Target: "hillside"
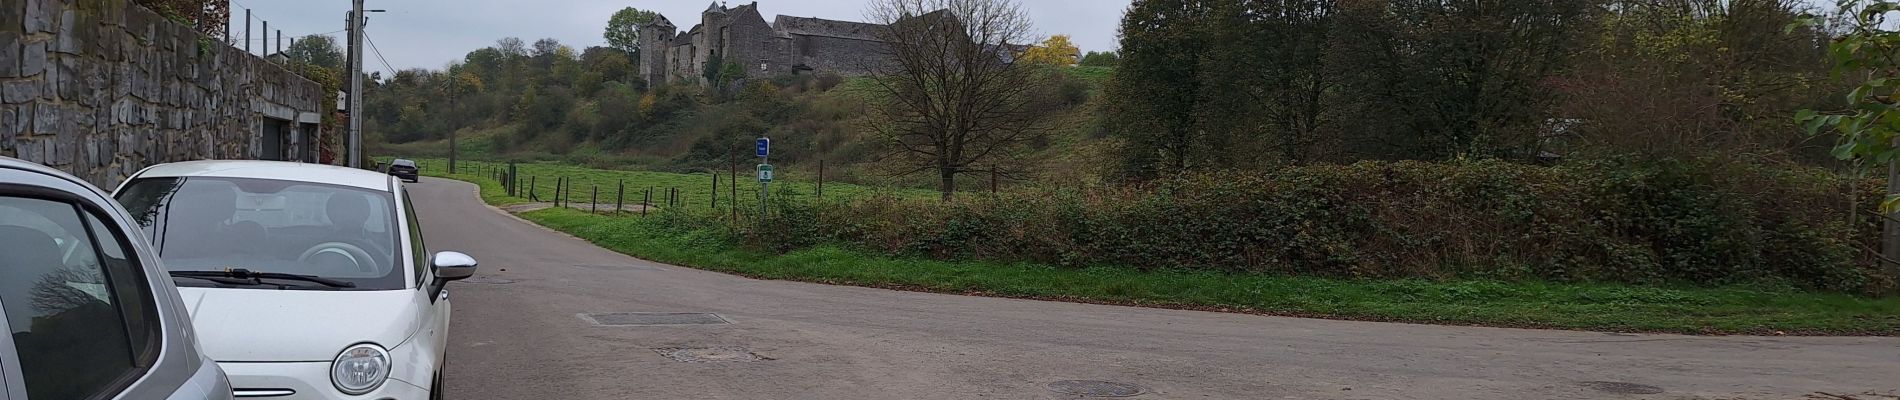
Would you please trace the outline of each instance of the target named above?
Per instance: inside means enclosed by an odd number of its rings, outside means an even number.
[[[881,161],[891,150],[873,128],[877,122],[869,105],[878,100],[880,90],[871,79],[809,76],[737,80],[722,92],[682,85],[649,89],[608,82],[591,97],[579,98],[544,87],[508,108],[486,113],[440,112],[447,120],[431,124],[406,124],[400,111],[394,123],[373,120],[367,125],[374,155],[420,158],[447,158],[447,128],[455,131],[461,158],[488,161],[554,161],[600,168],[653,170],[679,172],[727,171],[733,161],[748,168],[757,161],[749,155],[752,139],[762,134],[774,139],[773,160],[782,175],[814,175],[823,161],[828,180],[902,187],[930,187],[933,177],[900,175],[896,166]],[[1056,108],[1049,111],[1044,129],[1021,146],[1021,152],[997,160],[999,186],[1020,185],[1035,182],[1099,182],[1111,165],[1105,162],[1114,147],[1100,121],[1103,88],[1113,70],[1100,67],[1059,67],[1043,72]],[[391,94],[424,93],[425,81],[443,73],[404,71],[417,76],[399,76],[381,86]],[[964,178],[960,187],[987,189],[990,180],[985,176]],[[497,101],[478,94],[473,108]],[[427,107],[408,106],[420,112]]]

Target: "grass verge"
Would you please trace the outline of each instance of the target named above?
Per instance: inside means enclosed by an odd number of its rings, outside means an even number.
[[[574,210],[548,209],[519,214],[524,218],[619,252],[653,261],[760,278],[961,294],[1324,318],[1442,324],[1690,334],[1900,335],[1900,297],[1871,298],[1770,287],[1675,288],[1605,284],[1483,281],[1361,280],[1184,271],[1144,271],[1117,267],[1077,268],[971,261],[944,261],[885,255],[827,245],[780,254],[739,246],[709,230],[678,230],[638,217],[596,215]],[[490,204],[519,202],[502,194],[499,183],[474,174],[449,177],[477,183]]]

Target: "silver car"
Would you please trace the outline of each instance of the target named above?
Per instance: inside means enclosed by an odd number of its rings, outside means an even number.
[[[233,399],[229,381],[216,363],[202,354],[186,309],[171,279],[149,247],[135,219],[103,192],[73,176],[36,164],[0,156],[0,314],[0,326],[7,334],[0,337],[0,400],[133,399],[165,399],[178,400]]]

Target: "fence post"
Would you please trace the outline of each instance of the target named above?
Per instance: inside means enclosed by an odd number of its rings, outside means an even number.
[[[564,189],[568,179],[565,176],[557,178],[557,184],[555,190],[555,207],[563,207],[565,196]]]
[[[616,198],[616,205],[615,209],[616,215],[620,213],[624,212],[623,206],[624,194],[624,178],[621,178],[618,183],[618,186]]]
[[[573,208],[571,203],[572,199],[572,189],[574,185],[574,181],[570,178],[565,186],[563,196],[564,204],[570,208]]]
[[[990,171],[990,187],[993,194],[997,193],[998,189],[998,173],[996,165],[992,164]]]
[[[651,205],[652,186],[646,187],[645,193],[641,206],[641,216],[644,217],[647,215],[647,212]]]
[[[717,207],[717,201],[718,183],[719,181],[716,172],[712,174],[712,189],[710,199],[710,207],[716,211]]]
[[[818,173],[815,193],[817,198],[822,199],[823,197],[823,189],[825,164],[825,160],[821,159],[820,158],[818,168]]]
[[[737,184],[736,180],[737,172],[736,161],[728,161],[731,168],[731,173],[729,176],[730,182],[729,189],[732,193],[729,197],[731,205],[731,219],[733,223],[737,223],[737,210],[739,203],[737,193]]]
[[[594,214],[598,214],[598,185],[592,185],[592,194],[590,198],[590,213]]]
[[[528,195],[529,200],[538,202],[539,200],[535,190],[535,176],[531,175],[529,188]]]

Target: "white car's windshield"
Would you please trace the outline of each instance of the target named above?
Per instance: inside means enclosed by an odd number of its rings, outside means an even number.
[[[380,290],[404,288],[403,269],[398,268],[392,198],[388,193],[341,186],[281,180],[195,177],[140,179],[128,185],[117,196],[153,240],[170,271],[222,271],[234,269],[316,276],[354,283],[356,290]],[[203,285],[216,282],[180,280],[180,284]]]

